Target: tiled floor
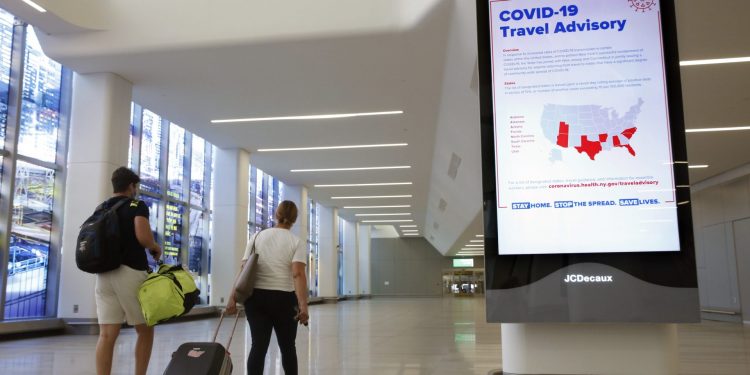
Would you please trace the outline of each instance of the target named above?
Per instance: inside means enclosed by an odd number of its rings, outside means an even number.
[[[500,325],[485,323],[483,299],[437,299],[418,298],[414,299],[380,299],[353,301],[311,307],[311,328],[300,328],[297,341],[301,374],[376,374],[380,375],[483,374],[500,367]],[[719,375],[750,374],[750,329],[736,324],[707,322],[702,324],[680,326],[681,373],[686,374],[704,374]],[[95,336],[58,336],[45,338],[0,342],[0,374],[93,374]],[[171,354],[182,342],[210,340],[217,318],[159,326],[149,374],[161,374],[168,363]],[[118,343],[114,374],[133,374],[131,355],[136,333],[125,329]],[[242,321],[230,349],[234,354],[235,374],[244,374],[246,324]],[[266,374],[283,374],[274,340],[267,361]],[[225,324],[220,335],[223,341],[228,335],[232,324]]]

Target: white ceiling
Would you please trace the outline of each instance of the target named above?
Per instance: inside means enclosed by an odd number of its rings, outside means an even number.
[[[113,71],[134,83],[134,100],[223,148],[242,148],[251,152],[251,162],[286,183],[311,187],[310,195],[328,206],[411,204],[411,209],[366,210],[370,212],[410,212],[425,236],[441,253],[452,254],[481,231],[481,184],[476,77],[476,26],[474,2],[454,0],[384,0],[365,2],[330,0],[297,3],[218,0],[208,3],[196,0],[37,1],[51,11],[44,15],[31,11],[19,0],[0,0],[1,6],[27,19],[51,35],[39,36],[47,54],[80,73]],[[750,2],[743,0],[704,1],[678,0],[678,32],[682,60],[750,56],[750,24],[743,19],[750,11]],[[750,63],[682,68],[687,128],[748,125],[750,102]],[[692,163],[712,165],[708,169],[690,171],[694,183],[750,162],[750,133],[688,134],[689,159]],[[403,110],[405,115],[320,121],[211,125],[210,119],[238,117],[332,113]],[[273,153],[255,153],[258,148],[325,146],[407,142],[410,146],[399,148]],[[381,166],[410,164],[410,170],[351,172],[290,173],[290,169]],[[411,181],[413,186],[340,188],[312,188],[316,184],[396,182]],[[412,199],[332,201],[332,195],[385,195],[412,194]],[[453,154],[462,160],[455,179],[447,173]],[[352,220],[354,211],[341,209],[342,216]]]

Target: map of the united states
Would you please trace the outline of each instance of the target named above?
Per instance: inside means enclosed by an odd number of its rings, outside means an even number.
[[[581,154],[585,153],[591,160],[595,160],[596,156],[603,151],[609,151],[615,148],[622,148],[627,150],[632,156],[636,156],[636,152],[629,142],[637,132],[636,121],[641,111],[643,100],[639,99],[637,104],[633,105],[624,116],[620,117],[615,109],[594,105],[563,105],[549,104],[545,105],[541,120],[541,124],[545,137],[561,148],[573,148]]]

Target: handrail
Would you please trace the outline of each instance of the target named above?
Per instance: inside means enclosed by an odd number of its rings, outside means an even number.
[[[37,257],[18,262],[9,262],[9,271],[8,275],[11,276],[15,274],[32,270],[45,267],[47,266],[47,262],[48,260],[46,256]]]

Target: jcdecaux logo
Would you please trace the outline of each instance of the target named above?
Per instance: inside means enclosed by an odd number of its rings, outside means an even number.
[[[569,274],[562,280],[566,283],[613,283],[613,276],[605,275],[587,276],[579,274]]]

